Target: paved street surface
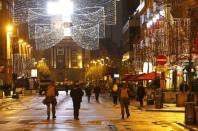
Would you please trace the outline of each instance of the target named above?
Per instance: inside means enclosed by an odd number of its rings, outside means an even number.
[[[37,95],[25,96],[20,97],[20,99],[16,101],[5,103],[0,106],[0,131],[41,131],[39,130],[46,131],[112,131],[116,130],[121,131],[169,131],[177,131],[188,130],[176,123],[184,123],[184,113],[180,112],[151,112],[144,109],[139,109],[134,101],[130,107],[131,117],[127,119],[121,120],[120,109],[119,105],[113,106],[111,100],[108,95],[103,95],[99,103],[95,102],[94,98],[93,96],[92,101],[89,105],[85,96],[83,99],[82,106],[80,112],[80,121],[73,120],[73,111],[71,98],[64,93],[66,92],[61,92],[58,97],[57,114],[57,120],[46,120],[46,106],[42,104],[43,97]]]

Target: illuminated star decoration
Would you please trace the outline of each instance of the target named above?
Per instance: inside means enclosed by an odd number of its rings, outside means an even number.
[[[57,44],[66,36],[71,36],[74,41],[80,46],[85,49],[94,50],[99,48],[99,38],[105,38],[105,25],[116,25],[116,0],[73,0],[72,2],[69,0],[55,0],[51,1],[41,0],[16,0],[14,6],[14,23],[18,25],[19,24],[28,23],[29,37],[30,38],[35,40],[37,50],[42,50],[47,49]]]

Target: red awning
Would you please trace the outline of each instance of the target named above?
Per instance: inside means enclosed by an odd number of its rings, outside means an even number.
[[[145,74],[127,74],[123,76],[125,77],[122,78],[122,81],[139,81],[139,77],[140,77]]]
[[[153,80],[158,77],[160,76],[160,74],[155,72],[151,72],[151,73],[144,74],[138,78],[140,79],[138,80]]]

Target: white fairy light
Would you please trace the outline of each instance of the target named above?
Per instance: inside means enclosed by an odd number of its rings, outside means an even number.
[[[98,49],[99,45],[99,38],[105,38],[105,25],[112,25],[116,24],[116,0],[70,0],[26,0],[15,0],[14,3],[14,14],[13,12],[14,23],[17,25],[25,23],[28,23],[29,37],[31,39],[35,39],[36,46],[38,50],[41,50],[49,48],[57,44],[62,39],[66,36],[71,36],[76,43],[80,46],[84,48],[92,50],[94,49]],[[71,23],[71,26],[65,27],[65,22]]]

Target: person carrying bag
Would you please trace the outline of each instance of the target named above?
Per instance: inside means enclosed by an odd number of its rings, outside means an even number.
[[[47,120],[51,119],[50,118],[50,111],[51,113],[50,109],[50,105],[52,105],[52,111],[53,119],[57,118],[56,117],[55,112],[56,114],[56,110],[55,107],[57,104],[56,96],[58,96],[58,92],[56,88],[55,83],[53,80],[47,88],[47,92],[44,100],[43,101],[43,105],[44,103],[47,107]]]

